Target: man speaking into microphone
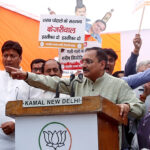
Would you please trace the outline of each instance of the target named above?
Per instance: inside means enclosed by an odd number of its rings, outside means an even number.
[[[142,116],[144,112],[144,103],[138,99],[136,97],[134,93],[127,83],[121,79],[116,78],[110,75],[105,72],[105,68],[107,61],[107,56],[103,50],[102,48],[97,47],[93,47],[91,48],[87,48],[84,55],[82,60],[80,61],[82,62],[83,74],[84,76],[82,80],[82,83],[78,82],[74,83],[74,95],[77,96],[97,96],[99,95],[107,99],[116,104],[121,108],[120,110],[120,114],[123,118],[127,116],[129,112],[130,112],[132,116],[137,118]],[[25,80],[29,85],[46,90],[52,91],[56,91],[57,84],[61,81],[64,82],[68,85],[69,85],[70,80],[71,79],[62,79],[58,77],[53,77],[41,75],[39,75],[32,73],[21,71],[18,69],[10,67],[7,67],[7,69],[11,74],[14,79],[18,79]],[[68,94],[70,93],[72,88],[72,84],[69,86],[65,86],[64,84],[60,84],[59,91],[62,93]],[[77,77],[73,80],[78,80]]]

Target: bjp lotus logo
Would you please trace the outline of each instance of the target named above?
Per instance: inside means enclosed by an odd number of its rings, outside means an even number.
[[[71,134],[69,130],[64,124],[57,122],[53,122],[46,124],[42,129],[39,136],[39,144],[40,150],[71,150],[72,140]]]
[[[57,131],[59,132],[54,131],[53,134],[51,131],[45,132],[47,131],[43,131],[45,141],[47,146],[49,147],[53,147],[54,149],[55,150],[56,150],[57,147],[61,147],[65,145],[66,135],[66,131]]]

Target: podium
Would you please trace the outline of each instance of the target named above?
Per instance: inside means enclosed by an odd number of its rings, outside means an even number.
[[[118,124],[127,124],[127,119],[122,119],[119,114],[120,108],[115,104],[104,98],[100,96],[93,96],[91,97],[82,97],[82,105],[51,106],[37,107],[23,107],[23,101],[19,100],[15,101],[9,101],[6,106],[6,115],[11,117],[15,117],[16,123],[15,131],[16,145],[16,150],[49,150],[119,150],[119,135]]]

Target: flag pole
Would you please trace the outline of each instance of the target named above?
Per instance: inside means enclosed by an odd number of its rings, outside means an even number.
[[[145,5],[144,5],[141,18],[140,25],[139,27],[138,34],[140,34],[142,24],[144,15],[145,9]]]

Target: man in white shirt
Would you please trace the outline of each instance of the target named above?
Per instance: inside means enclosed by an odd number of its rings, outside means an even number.
[[[5,116],[5,107],[7,102],[10,101],[20,99],[28,99],[29,90],[29,86],[23,81],[17,80],[13,80],[7,70],[5,70],[4,71],[0,71],[0,89],[1,93],[0,100],[0,150],[15,150],[15,139],[14,135],[15,125],[15,120],[12,118]],[[2,62],[4,66],[4,68],[6,69],[5,66],[9,66],[14,67],[20,69],[20,65],[22,58],[22,48],[18,42],[10,41],[6,41],[3,45],[1,49],[2,55]]]

